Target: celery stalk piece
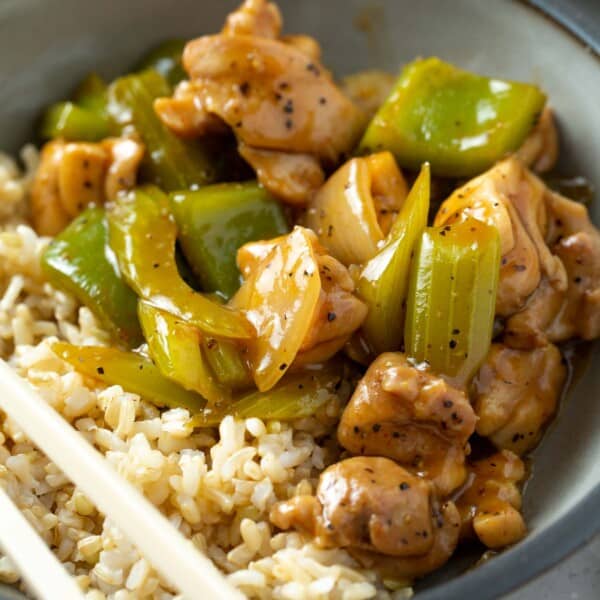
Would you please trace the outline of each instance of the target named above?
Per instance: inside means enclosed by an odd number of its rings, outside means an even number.
[[[425,162],[383,246],[373,258],[367,262],[362,271],[357,285],[358,295],[368,304],[369,312],[363,327],[363,332],[371,349],[377,354],[387,351],[397,350],[401,348],[405,314],[405,302],[408,285],[411,259],[414,248],[427,224],[430,196],[430,176],[429,165]]]
[[[412,270],[408,297],[405,342],[407,354],[418,362],[427,361],[435,372],[445,375],[461,385],[467,384],[486,356],[491,344],[500,261],[500,240],[496,228],[470,218],[462,222],[437,228],[428,228],[423,234],[416,252]]]
[[[211,367],[218,381],[222,384],[233,390],[246,389],[254,385],[252,377],[249,368],[244,359],[244,351],[234,340],[219,339],[203,336],[202,343],[202,351],[208,363]]]
[[[126,352],[113,347],[76,346],[63,342],[54,342],[51,347],[54,353],[73,367],[77,372],[110,385],[119,385],[129,392],[134,393],[160,407],[185,408],[196,414],[205,407],[206,401],[199,395],[185,389],[163,376],[154,363],[142,355],[132,352]]]
[[[342,362],[336,360],[318,369],[307,369],[287,375],[270,390],[262,392],[256,391],[243,395],[223,410],[215,410],[207,409],[194,416],[192,420],[195,426],[202,427],[218,425],[225,415],[232,415],[238,418],[249,418],[254,417],[267,420],[289,421],[314,415],[329,402],[337,400],[343,404],[349,399],[353,389],[353,374],[350,368]]]
[[[153,69],[119,78],[108,89],[108,112],[117,130],[124,132],[136,131],[147,149],[142,167],[142,174],[146,180],[157,185],[166,192],[194,188],[213,182],[217,175],[214,160],[208,148],[198,143],[181,139],[171,132],[160,120],[154,110],[154,99],[171,95],[171,88],[162,75]]]
[[[149,354],[163,375],[188,390],[198,392],[213,406],[229,400],[230,391],[220,385],[202,353],[201,344],[201,333],[197,328],[166,312],[159,309],[140,299],[138,306],[138,314],[144,335],[148,344]]]

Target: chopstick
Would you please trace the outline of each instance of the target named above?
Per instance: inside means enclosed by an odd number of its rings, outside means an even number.
[[[0,546],[6,554],[12,559],[24,579],[40,599],[51,600],[58,598],[62,600],[83,600],[84,597],[74,580],[67,572],[20,511],[13,503],[1,485],[0,487]]]
[[[117,473],[97,451],[86,441],[49,405],[36,394],[32,387],[4,362],[0,359],[0,408],[13,418],[27,435],[84,493],[94,504],[122,530],[159,573],[190,600],[203,596],[207,598],[229,600],[243,598],[242,594],[231,586],[211,561],[197,550],[191,541],[185,539],[175,527],[137,490]]]

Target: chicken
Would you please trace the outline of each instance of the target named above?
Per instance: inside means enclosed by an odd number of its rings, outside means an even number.
[[[234,306],[247,312],[257,331],[257,340],[251,345],[250,356],[256,372],[269,371],[268,386],[281,377],[291,363],[295,367],[309,363],[323,362],[340,350],[349,338],[361,325],[367,314],[367,306],[354,295],[355,284],[346,268],[339,261],[328,255],[311,230],[297,226],[290,234],[269,241],[251,242],[238,250],[237,262],[245,281],[232,301]],[[259,387],[268,385],[258,376]]]
[[[600,234],[591,222],[586,208],[551,191],[516,159],[511,157],[456,191],[441,206],[435,220],[437,226],[461,219],[468,215],[496,226],[500,234],[502,259],[496,309],[497,315],[505,318],[504,342],[514,348],[529,349],[578,337],[589,340],[600,336]]]
[[[520,512],[521,502],[521,494],[517,485],[525,476],[525,468],[521,459],[510,451],[505,450],[489,457],[470,463],[468,483],[456,502],[462,521],[461,538],[475,536],[488,548],[499,549],[515,543],[526,535],[526,525]]]
[[[560,307],[547,333],[548,339],[553,342],[560,342],[576,336],[589,341],[600,336],[600,232],[590,221],[587,209],[583,205],[569,200],[555,193],[549,193],[546,200],[549,214],[549,226],[547,239],[553,251],[561,260],[565,267],[568,277],[568,287]]]
[[[472,400],[478,419],[476,430],[478,434],[488,437],[497,448],[510,450],[515,453],[521,455],[533,448],[540,440],[544,427],[554,414],[566,379],[566,369],[559,350],[551,344],[531,350],[519,350],[495,343],[492,347],[474,382]]]
[[[341,418],[338,430],[338,442],[353,454],[385,456],[393,459],[413,472],[432,480],[439,494],[446,496],[462,484],[466,478],[465,455],[468,448],[468,439],[475,429],[475,414],[464,392],[454,388],[441,378],[436,376],[424,367],[411,365],[402,353],[384,353],[373,362],[357,387]]]
[[[552,109],[546,105],[541,115],[538,122],[516,153],[518,159],[534,171],[540,173],[544,173],[551,170],[555,165],[558,158],[559,149],[558,136]]]
[[[305,204],[324,181],[323,168],[332,168],[353,148],[361,133],[365,120],[363,112],[337,88],[329,72],[319,62],[319,48],[315,41],[303,36],[279,37],[281,20],[275,6],[265,0],[247,0],[238,11],[229,17],[222,34],[194,39],[185,48],[183,62],[191,80],[179,86],[172,98],[157,99],[154,109],[166,125],[180,136],[195,137],[223,130],[224,125],[232,129],[238,141],[239,152],[255,169],[260,182],[281,199],[292,204]]]
[[[469,216],[495,226],[500,234],[502,259],[497,297],[496,314],[506,318],[522,309],[531,295],[538,287],[543,276],[557,290],[566,290],[566,273],[559,259],[552,255],[545,242],[544,235],[546,228],[546,211],[544,203],[545,187],[541,181],[529,173],[517,159],[511,158],[502,162],[457,190],[442,204],[435,218],[434,225],[439,226],[455,222]]]
[[[346,548],[361,561],[379,560],[385,556],[392,557],[398,577],[413,577],[422,575],[446,562],[457,544],[460,520],[456,507],[451,503],[440,506],[430,484],[421,478],[413,475],[389,459],[378,457],[353,457],[334,464],[321,474],[316,496],[299,496],[273,505],[270,515],[271,522],[281,529],[296,528],[314,537],[317,544],[326,548],[337,547]]]
[[[135,140],[123,138],[109,138],[100,143],[68,142],[57,140],[49,142],[42,149],[40,163],[33,182],[30,199],[32,219],[34,227],[39,234],[52,236],[57,234],[89,204],[103,204],[106,200],[114,198],[122,190],[129,189],[135,185],[138,168],[144,153],[144,147]]]

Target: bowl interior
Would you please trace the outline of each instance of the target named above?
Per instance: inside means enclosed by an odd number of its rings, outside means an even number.
[[[600,71],[596,57],[560,27],[524,4],[508,0],[491,3],[469,0],[442,2],[438,0],[309,0],[280,0],[288,31],[310,33],[322,43],[325,63],[339,75],[373,67],[397,72],[403,63],[417,56],[436,55],[467,68],[489,75],[535,82],[546,90],[559,117],[562,137],[562,172],[585,175],[596,187],[600,187],[600,133],[597,117],[597,100],[600,96]],[[218,30],[227,11],[238,4],[237,0],[208,1],[186,0],[168,3],[155,0],[106,0],[96,3],[83,3],[78,0],[3,0],[0,7],[0,149],[14,151],[32,136],[32,122],[46,102],[63,98],[83,75],[93,69],[111,77],[133,65],[148,46],[167,37],[192,36]],[[528,486],[524,509],[532,532],[526,540],[505,554],[506,565],[522,565],[520,572],[506,573],[504,589],[548,565],[528,557],[528,549],[543,540],[552,526],[568,515],[574,526],[568,530],[573,542],[591,536],[593,527],[581,530],[581,518],[574,522],[573,512],[600,482],[600,405],[596,397],[600,388],[600,356],[597,348],[591,352],[591,368],[578,376],[558,418],[535,455],[532,480]],[[478,598],[493,597],[503,586],[489,592],[482,588]],[[600,224],[600,204],[591,208],[596,222]],[[429,580],[429,585],[447,578],[448,571]],[[459,571],[465,566],[456,560],[448,570]],[[491,561],[481,569],[483,578],[487,569],[492,577]],[[455,598],[455,588],[442,597]],[[519,564],[508,555],[519,556]]]

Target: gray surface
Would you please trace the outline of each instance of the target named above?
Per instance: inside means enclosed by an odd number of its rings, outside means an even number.
[[[549,572],[515,592],[505,597],[504,600],[598,600],[600,596],[600,537],[586,547],[562,562]]]
[[[500,76],[539,82],[548,92],[562,122],[564,170],[583,173],[600,187],[600,134],[597,109],[600,96],[600,70],[594,57],[563,31],[527,7],[509,0],[451,0],[282,0],[281,4],[291,29],[311,33],[323,42],[326,63],[339,73],[371,67],[394,69],[414,56],[435,54],[471,69]],[[134,63],[144,49],[157,40],[174,35],[193,35],[218,29],[224,13],[238,1],[180,0],[168,3],[161,0],[0,0],[0,148],[15,149],[30,136],[32,119],[46,102],[63,97],[83,74],[94,68],[110,76]],[[600,388],[600,368],[589,369],[563,407],[557,423],[551,428],[536,458],[534,476],[525,496],[525,512],[532,531],[525,541],[481,567],[444,584],[439,584],[464,570],[456,561],[444,572],[428,580],[429,589],[422,595],[422,599],[492,598],[553,564],[600,529],[600,402],[596,401]],[[541,587],[518,600],[540,598]],[[595,220],[600,223],[600,204],[595,207]],[[596,367],[600,365],[597,349],[593,360]]]

